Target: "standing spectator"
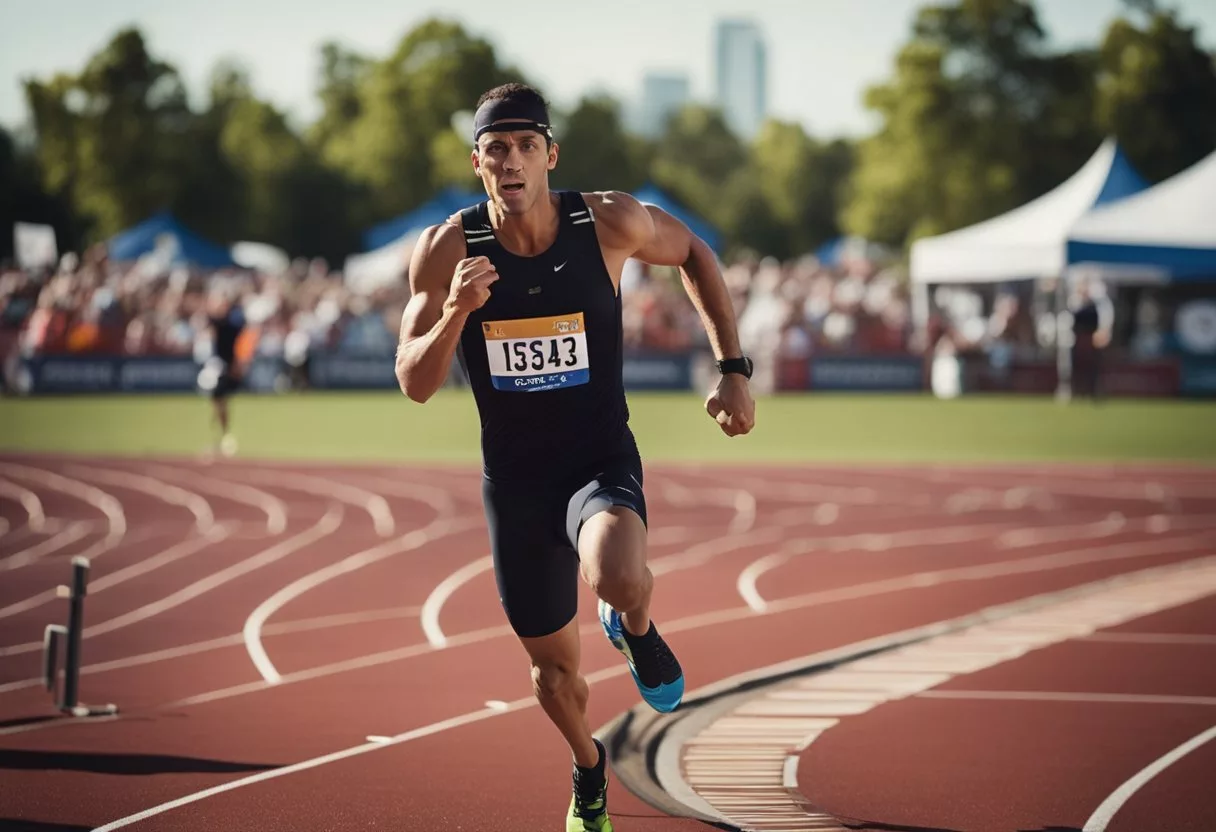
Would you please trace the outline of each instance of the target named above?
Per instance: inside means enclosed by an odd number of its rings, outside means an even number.
[[[1100,397],[1100,379],[1102,367],[1102,352],[1110,343],[1113,320],[1113,305],[1103,291],[1096,290],[1089,281],[1083,281],[1078,284],[1071,310],[1073,319],[1072,374],[1072,388],[1074,394],[1087,395],[1096,400]]]

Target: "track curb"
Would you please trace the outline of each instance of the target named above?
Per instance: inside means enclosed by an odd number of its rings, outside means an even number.
[[[747,701],[797,678],[811,676],[938,637],[1099,592],[1216,562],[1216,557],[1200,557],[1181,562],[1135,571],[990,607],[969,614],[842,646],[720,680],[688,694],[678,710],[667,715],[656,712],[643,703],[616,717],[595,732],[605,744],[616,778],[636,797],[656,809],[674,817],[691,819],[728,832],[747,832],[747,828],[720,813],[699,797],[681,774],[679,756],[682,746],[716,719]],[[810,811],[815,811],[800,794],[791,795]]]

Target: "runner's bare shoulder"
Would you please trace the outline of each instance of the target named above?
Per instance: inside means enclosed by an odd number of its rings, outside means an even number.
[[[583,197],[594,217],[598,237],[602,245],[607,248],[631,251],[653,234],[653,221],[644,205],[632,195],[621,191],[584,192]]]
[[[467,249],[460,219],[458,213],[439,224],[427,227],[420,235],[413,249],[409,270],[410,290],[415,294],[441,290],[446,294],[457,265],[466,255]]]

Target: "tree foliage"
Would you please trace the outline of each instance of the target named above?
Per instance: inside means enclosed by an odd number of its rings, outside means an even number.
[[[1128,15],[1113,22],[1096,48],[1053,53],[1046,50],[1045,35],[1030,0],[961,0],[951,5],[926,6],[917,14],[910,39],[897,54],[892,78],[866,91],[866,105],[880,115],[881,128],[860,143],[850,196],[841,218],[847,230],[901,246],[921,236],[949,231],[999,214],[1046,192],[1072,174],[1108,135],[1117,138],[1144,176],[1154,182],[1197,161],[1216,147],[1216,73],[1212,57],[1197,44],[1196,33],[1150,0],[1128,2]]]
[[[1195,163],[1216,148],[1216,59],[1200,47],[1195,29],[1184,25],[1175,11],[1161,9],[1151,2],[1133,3],[1136,13],[1111,24],[1100,47],[1095,119],[1103,131],[1119,136],[1132,162],[1148,177],[1158,181]]]
[[[846,231],[898,245],[985,219],[1042,194],[1073,173],[1108,134],[1117,137],[1144,176],[1156,181],[1196,162],[1216,147],[1216,63],[1181,16],[1151,0],[1125,0],[1125,12],[1088,48],[1052,51],[1032,0],[939,0],[920,9],[886,79],[865,92],[865,105],[880,117],[877,132],[858,141],[811,136],[798,124],[771,118],[750,142],[732,133],[719,110],[702,104],[685,107],[650,141],[627,131],[617,102],[603,94],[584,97],[569,111],[554,108],[561,154],[550,184],[559,188],[632,191],[649,182],[718,227],[731,251],[744,248],[781,257],[797,256]],[[526,76],[503,62],[491,43],[450,20],[435,17],[406,32],[388,55],[364,55],[333,41],[320,46],[316,94],[320,115],[299,127],[271,102],[259,99],[243,66],[218,63],[195,109],[176,67],[154,54],[137,28],[122,29],[78,69],[24,82],[31,142],[0,132],[0,221],[51,221],[65,249],[96,242],[163,209],[220,243],[250,238],[282,246],[293,254],[339,259],[358,249],[362,229],[418,206],[445,186],[478,187],[469,162],[468,114],[484,89]]]

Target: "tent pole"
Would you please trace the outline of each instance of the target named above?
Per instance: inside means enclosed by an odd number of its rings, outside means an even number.
[[[1067,285],[1067,272],[1061,272],[1056,281],[1056,325],[1057,377],[1056,400],[1062,403],[1070,402],[1072,393],[1072,375],[1070,339],[1069,317],[1067,311],[1068,290]]]
[[[911,314],[913,329],[917,336],[922,339],[927,339],[930,306],[929,299],[929,288],[927,283],[917,281],[912,283],[911,302]]]

